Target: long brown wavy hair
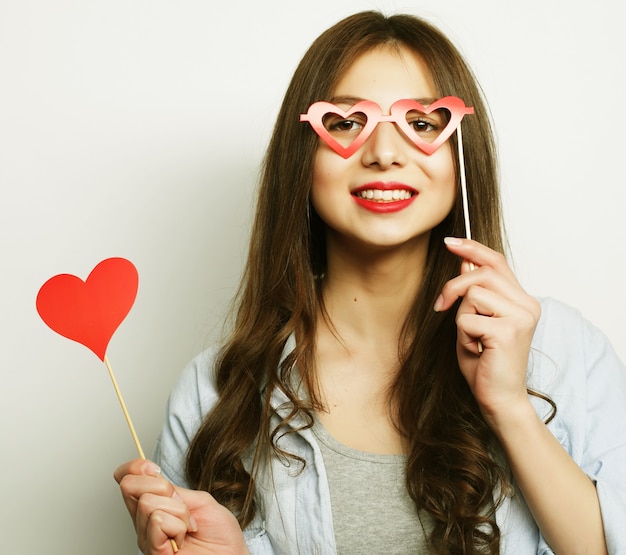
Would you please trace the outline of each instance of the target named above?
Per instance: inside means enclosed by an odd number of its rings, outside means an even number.
[[[286,422],[298,415],[311,422],[314,409],[322,407],[316,393],[314,349],[317,316],[323,308],[318,278],[325,270],[325,229],[309,202],[313,166],[318,140],[311,127],[298,121],[314,101],[329,99],[341,75],[362,54],[380,45],[408,48],[420,56],[431,70],[438,96],[455,95],[476,111],[462,121],[473,238],[499,252],[504,251],[495,149],[489,117],[476,80],[457,49],[441,32],[426,21],[410,15],[385,16],[377,12],[362,12],[344,19],[322,34],[312,45],[297,68],[285,96],[263,164],[256,211],[247,261],[233,313],[233,328],[218,357],[215,370],[219,400],[203,422],[190,447],[187,458],[187,476],[192,487],[206,490],[236,514],[243,528],[250,523],[256,513],[254,476],[259,464],[269,456],[291,456],[276,445],[276,437],[284,432]],[[407,446],[406,486],[418,510],[426,512],[435,523],[429,541],[437,554],[498,553],[501,534],[495,520],[495,509],[510,480],[501,459],[496,439],[485,423],[476,402],[459,368],[456,353],[455,309],[439,314],[431,309],[444,284],[460,272],[460,261],[443,247],[444,236],[465,236],[460,194],[449,216],[432,231],[423,281],[403,328],[399,370],[389,394],[398,410],[395,423]],[[269,399],[275,388],[281,388],[291,400],[292,414],[277,428],[271,427]],[[292,386],[292,372],[296,366],[311,400],[302,400]],[[289,336],[296,336],[296,348],[283,360],[283,351]]]

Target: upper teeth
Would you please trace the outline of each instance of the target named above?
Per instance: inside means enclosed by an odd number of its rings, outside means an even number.
[[[413,193],[411,191],[403,189],[393,190],[368,189],[359,191],[356,194],[363,199],[388,201],[397,200],[405,200],[411,198]]]

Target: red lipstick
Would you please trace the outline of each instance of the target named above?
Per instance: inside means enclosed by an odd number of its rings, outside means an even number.
[[[402,210],[410,205],[418,195],[418,191],[412,187],[402,183],[392,182],[373,182],[362,185],[350,192],[358,205],[372,212],[379,213],[390,213]]]

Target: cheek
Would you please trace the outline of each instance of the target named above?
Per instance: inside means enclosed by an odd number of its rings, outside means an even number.
[[[458,178],[455,165],[455,160],[448,142],[433,154],[432,154],[429,160],[428,168],[427,172],[433,185],[437,188],[444,197],[446,204],[449,204],[451,210],[456,198]]]
[[[318,214],[323,213],[323,203],[320,202],[323,198],[327,196],[328,183],[329,179],[329,173],[322,156],[321,157],[319,149],[315,157],[312,175],[312,181],[310,195],[310,201],[312,206]]]
[[[328,151],[329,149],[319,148],[315,157],[312,176],[312,181],[311,198],[314,203],[317,196],[322,193],[327,194],[338,188],[343,172],[341,165],[342,160],[334,153]]]

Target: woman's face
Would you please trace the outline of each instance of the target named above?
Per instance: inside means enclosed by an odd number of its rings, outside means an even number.
[[[417,148],[393,122],[381,122],[358,150],[345,159],[321,140],[315,157],[311,201],[327,228],[327,245],[329,249],[334,247],[384,249],[410,245],[426,247],[431,230],[450,213],[456,197],[456,174],[449,140],[429,156]],[[329,100],[345,111],[362,99],[379,104],[383,114],[389,114],[390,107],[399,99],[414,99],[425,105],[438,99],[430,72],[420,58],[410,50],[379,47],[360,56],[339,81]],[[342,133],[358,133],[359,123],[353,125],[347,118],[333,127],[333,133],[343,142]]]

